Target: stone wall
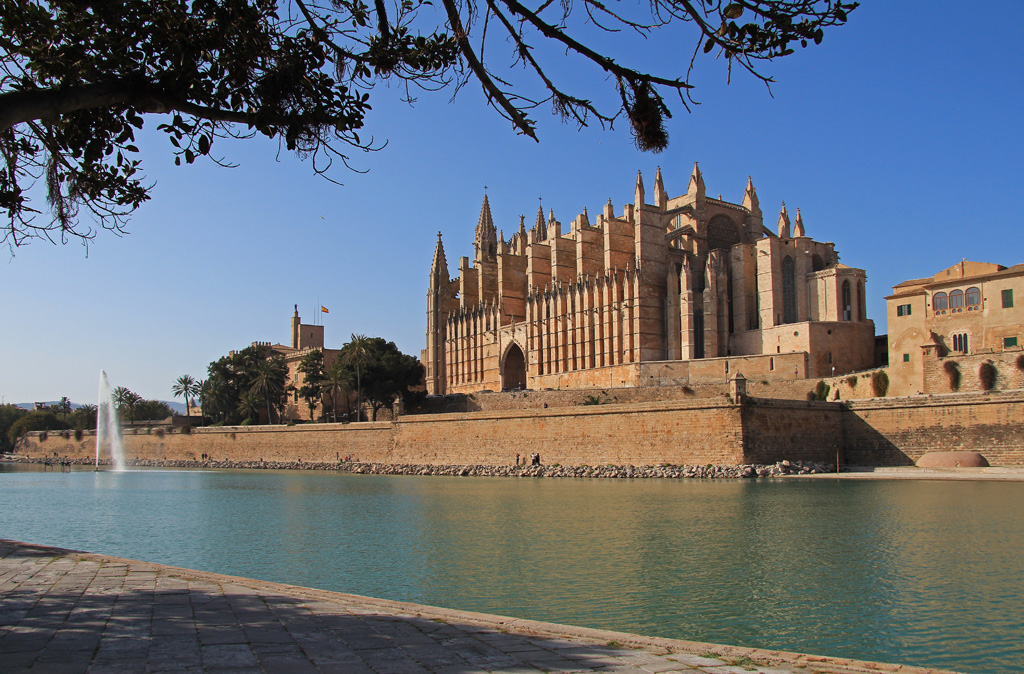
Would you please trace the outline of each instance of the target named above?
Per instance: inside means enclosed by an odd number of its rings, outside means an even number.
[[[1024,386],[1024,372],[1018,360],[1024,358],[1024,353],[1019,348],[998,353],[984,353],[972,355],[950,354],[945,357],[925,357],[923,365],[924,391],[928,393],[940,393],[953,392],[946,363],[953,363],[960,373],[960,392],[979,392],[983,390],[979,374],[983,363],[989,363],[994,366],[996,373],[995,390],[1015,389]]]
[[[767,464],[786,458],[795,461],[806,461],[833,464],[840,460],[844,445],[842,418],[845,411],[844,406],[837,403],[758,399],[752,398],[743,407],[743,444],[746,463]]]
[[[994,465],[1024,465],[1024,391],[989,394],[956,394],[820,403],[750,397],[740,406],[724,396],[683,400],[401,416],[397,421],[267,427],[204,428],[185,433],[178,429],[153,429],[124,435],[125,446],[130,457],[144,459],[197,460],[204,452],[215,460],[332,462],[343,458],[378,463],[511,465],[517,452],[525,457],[536,451],[548,465],[769,464],[784,459],[833,463],[838,453],[845,465],[910,465],[926,451],[978,450]],[[31,433],[18,444],[18,452],[30,456],[93,457],[96,435],[87,433],[78,441],[73,433]]]
[[[392,422],[302,425],[291,427],[232,427],[195,429],[189,434],[165,431],[124,435],[124,444],[130,459],[198,460],[204,452],[214,460],[331,462],[348,456],[363,462],[512,465],[516,452],[525,457],[537,451],[545,464],[579,465],[734,464],[743,463],[740,406],[724,400],[676,401],[617,405],[613,404],[535,410],[499,411],[436,415],[409,415]],[[93,457],[95,452],[95,435],[87,432],[80,441],[53,432],[30,434],[19,443],[18,452],[30,456]]]
[[[149,433],[127,430],[122,437],[126,452],[129,458],[163,460],[198,460],[205,452],[212,460],[259,461],[275,461],[290,462],[298,460],[314,462],[334,461],[347,456],[365,461],[386,461],[389,450],[392,424],[388,422],[365,422],[358,424],[325,424],[289,426],[260,426],[195,428],[189,433],[167,429],[148,429]],[[31,433],[18,444],[18,453],[33,456],[66,456],[74,458],[95,457],[96,432],[86,432],[79,442],[70,432],[66,437],[60,432],[49,432],[43,440],[40,433]],[[109,450],[104,448],[104,455],[109,457]]]
[[[715,401],[614,404],[535,410],[526,415],[521,411],[468,413],[460,415],[408,416],[395,423],[396,437],[390,459],[397,463],[457,463],[512,464],[517,452],[524,457],[537,451],[545,464],[576,465],[743,464],[740,407],[724,400]]]
[[[1024,393],[1017,391],[1008,393],[913,396],[848,402],[843,417],[843,432],[847,463],[855,465],[912,465],[923,453],[931,451],[978,451],[994,466],[1024,465]]]

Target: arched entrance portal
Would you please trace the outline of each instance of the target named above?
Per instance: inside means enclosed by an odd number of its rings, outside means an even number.
[[[506,353],[502,369],[502,386],[503,390],[513,390],[526,388],[526,364],[523,352],[518,345],[513,344]]]

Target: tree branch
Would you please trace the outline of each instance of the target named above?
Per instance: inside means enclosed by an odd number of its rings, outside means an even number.
[[[640,73],[632,69],[620,65],[610,58],[596,52],[569,36],[563,31],[545,22],[516,0],[499,0],[515,14],[521,17],[536,28],[546,37],[554,40],[563,44],[569,49],[587,58],[609,73],[631,81],[641,80],[663,85],[677,89],[688,89],[693,87],[689,83],[676,79],[669,79]]]
[[[458,10],[452,0],[442,0],[458,45],[470,68],[480,81],[489,98],[496,101],[506,113],[518,130],[539,143],[531,122],[523,116],[522,112],[514,106],[492,80],[470,45],[467,32],[463,26]]]

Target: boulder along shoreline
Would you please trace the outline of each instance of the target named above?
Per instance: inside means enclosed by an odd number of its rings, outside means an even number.
[[[129,467],[147,467],[225,469],[296,470],[330,471],[355,474],[461,476],[490,477],[579,478],[661,478],[740,479],[781,477],[786,475],[828,473],[836,472],[834,464],[783,460],[774,464],[716,465],[667,465],[645,466],[619,465],[589,466],[531,465],[526,466],[368,463],[353,461],[329,462],[227,461],[128,459],[125,464]],[[95,459],[79,458],[28,458],[14,457],[8,460],[14,463],[42,464],[54,467],[95,465]],[[111,459],[99,459],[100,466],[111,466]]]

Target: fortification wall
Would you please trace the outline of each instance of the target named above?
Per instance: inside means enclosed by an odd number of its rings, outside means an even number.
[[[405,416],[397,421],[341,425],[325,424],[288,427],[234,427],[194,429],[191,434],[166,431],[124,435],[124,446],[130,459],[198,460],[204,452],[214,460],[331,462],[349,456],[364,462],[511,465],[517,452],[525,457],[537,451],[545,464],[577,465],[736,464],[743,463],[740,407],[725,401],[670,402],[572,407],[550,409]],[[19,443],[18,452],[28,456],[93,457],[95,450],[95,434],[85,434],[80,441],[52,432],[30,434]]]
[[[982,453],[993,466],[1024,465],[1024,391],[1006,393],[915,396],[847,402],[843,419],[843,433],[847,463],[855,465],[911,465],[927,451],[976,451]]]
[[[834,463],[837,453],[846,465],[911,465],[926,451],[979,451],[994,465],[1024,465],[1024,390],[1004,393],[919,396],[825,403],[750,398],[741,406],[723,398],[404,416],[395,421],[343,425],[332,424],[194,429],[190,434],[166,429],[124,435],[126,451],[134,459],[198,460],[204,452],[214,460],[331,462],[347,456],[365,462],[395,463],[511,465],[517,452],[525,456],[537,451],[545,464],[578,465],[619,465],[772,463],[784,459]],[[87,433],[78,441],[72,433],[31,433],[18,444],[19,453],[35,457],[53,456],[87,458],[94,456],[96,436]]]
[[[190,433],[170,432],[166,429],[153,429],[148,433],[127,432],[122,436],[126,454],[130,458],[164,460],[198,460],[205,452],[212,460],[259,461],[296,461],[327,462],[350,456],[366,462],[386,461],[392,435],[391,422],[365,422],[358,424],[319,424],[315,425],[196,428]],[[18,443],[18,453],[30,456],[55,456],[77,458],[95,457],[96,441],[95,432],[84,433],[80,442],[70,433],[67,438],[59,432],[49,432],[44,441],[39,433],[32,433]]]
[[[758,399],[751,397],[743,407],[743,446],[746,463],[769,464],[784,458],[792,460],[821,462],[835,465],[837,459],[842,463],[841,455],[844,448],[842,417],[846,410],[843,405],[837,403]]]
[[[924,382],[924,391],[930,393],[940,393],[953,392],[950,372],[946,369],[949,362],[959,371],[959,392],[965,393],[984,391],[979,371],[984,363],[989,363],[994,367],[996,377],[994,383],[994,390],[1018,389],[1024,386],[1024,357],[1020,348],[998,353],[986,353],[971,355],[951,354],[943,358],[926,357],[923,364]]]
[[[397,463],[457,463],[512,464],[517,452],[525,457],[537,451],[545,464],[575,465],[742,464],[742,433],[740,407],[724,400],[720,402],[615,404],[522,411],[468,413],[459,415],[406,416],[395,424],[396,436],[390,460]]]

